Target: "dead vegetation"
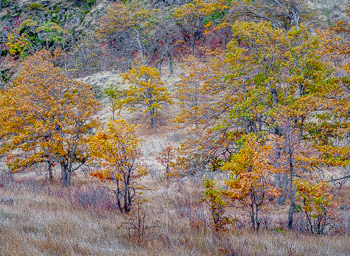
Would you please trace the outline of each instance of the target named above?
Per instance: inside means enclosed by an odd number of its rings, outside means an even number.
[[[145,191],[142,196],[147,200],[138,204],[130,214],[122,215],[114,206],[114,201],[108,192],[108,182],[103,187],[93,180],[88,182],[80,173],[74,180],[71,188],[62,188],[58,180],[51,183],[44,180],[42,176],[24,178],[1,175],[0,196],[14,198],[13,204],[0,204],[0,249],[3,255],[349,255],[350,251],[349,236],[345,233],[320,236],[313,236],[302,232],[302,230],[291,232],[284,230],[285,225],[281,218],[281,226],[277,227],[270,225],[268,220],[272,218],[280,218],[285,209],[276,210],[266,216],[266,226],[256,233],[236,225],[231,227],[224,233],[217,233],[211,228],[209,216],[205,206],[198,202],[201,196],[201,179],[194,179],[181,183],[169,183],[163,178],[148,178],[147,183],[158,189],[151,191]],[[349,211],[344,211],[347,222],[349,226]],[[340,196],[346,200],[346,192]]]

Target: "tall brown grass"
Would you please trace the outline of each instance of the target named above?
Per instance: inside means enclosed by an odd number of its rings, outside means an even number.
[[[206,207],[198,202],[201,195],[200,180],[195,180],[179,183],[169,181],[159,178],[148,178],[147,183],[159,189],[145,192],[142,196],[148,201],[141,204],[142,214],[137,217],[137,207],[128,215],[122,215],[113,208],[113,198],[108,196],[108,188],[113,184],[107,184],[103,188],[98,182],[93,180],[88,182],[84,176],[78,175],[75,179],[70,189],[62,188],[58,180],[54,182],[46,181],[42,178],[13,178],[9,176],[2,176],[0,183],[0,197],[10,197],[14,199],[14,204],[0,204],[0,255],[7,255],[350,255],[350,239],[346,233],[320,236],[314,236],[296,231],[290,232],[270,226],[267,221],[266,227],[256,234],[245,227],[234,226],[219,234],[211,228],[210,220]],[[136,224],[141,219],[145,228],[141,236]],[[266,217],[278,218],[277,210]]]

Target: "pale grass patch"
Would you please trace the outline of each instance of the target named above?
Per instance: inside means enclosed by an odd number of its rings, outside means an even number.
[[[348,0],[308,0],[308,2],[311,8],[320,11],[321,15],[323,15],[325,20],[331,23],[335,20],[347,19],[346,14],[346,8],[350,3]],[[319,18],[321,17],[316,17]]]

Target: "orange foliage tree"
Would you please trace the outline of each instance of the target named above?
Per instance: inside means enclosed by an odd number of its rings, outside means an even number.
[[[233,155],[231,159],[222,166],[224,170],[230,173],[230,178],[225,181],[228,188],[226,192],[226,195],[239,206],[248,207],[249,209],[252,229],[257,230],[259,229],[261,221],[259,214],[261,209],[267,201],[274,199],[278,195],[279,191],[275,188],[273,180],[274,174],[281,171],[273,164],[272,150],[271,146],[264,143],[265,142],[254,135],[250,134],[242,138],[242,142],[238,153]]]
[[[116,183],[116,189],[114,190],[119,210],[126,213],[130,211],[132,206],[132,202],[137,189],[142,187],[136,185],[135,181],[146,175],[149,172],[138,163],[140,155],[140,148],[139,150],[140,139],[136,137],[135,132],[136,126],[131,124],[124,120],[118,119],[108,123],[106,130],[101,129],[93,136],[89,140],[89,147],[92,157],[91,162],[99,165],[100,169],[89,174],[93,177],[96,177],[103,181],[112,181]]]
[[[9,166],[14,172],[38,162],[56,163],[60,164],[62,175],[62,185],[69,186],[72,173],[85,163],[88,156],[85,146],[87,137],[98,124],[98,120],[93,117],[100,106],[93,94],[92,89],[89,85],[79,82],[69,80],[64,73],[50,62],[50,53],[42,51],[36,53],[25,61],[19,75],[12,85],[1,92],[0,109],[1,130],[0,135],[2,140],[1,153],[6,155]]]
[[[333,106],[332,116],[333,120],[332,122],[323,121],[322,125],[323,133],[318,129],[314,129],[312,134],[315,135],[314,139],[319,143],[318,149],[323,153],[324,164],[335,166],[346,166],[350,164],[350,146],[348,142],[348,136],[350,128],[349,116],[350,106],[350,96],[348,92],[350,87],[350,66],[348,60],[350,56],[350,43],[349,39],[350,31],[350,22],[344,19],[345,20],[338,20],[332,30],[320,31],[321,38],[324,42],[325,47],[320,53],[335,63],[335,68],[346,90],[342,90],[343,94]],[[350,178],[349,173],[343,177],[336,179],[344,182]],[[346,13],[348,19],[350,16],[350,6],[348,6]]]

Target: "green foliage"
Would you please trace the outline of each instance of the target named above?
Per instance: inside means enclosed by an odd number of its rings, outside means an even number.
[[[86,3],[90,6],[92,6],[96,4],[96,0],[87,0],[87,2]]]
[[[204,197],[200,200],[200,202],[204,202],[208,205],[211,215],[211,217],[213,221],[213,225],[216,230],[220,230],[224,228],[225,228],[226,225],[230,223],[230,222],[229,218],[225,216],[225,208],[227,207],[227,203],[223,200],[223,196],[225,192],[223,189],[219,189],[215,188],[215,183],[214,181],[210,179],[206,179],[204,182],[205,191],[203,193]]]
[[[32,3],[28,8],[29,11],[33,10],[37,10],[43,8],[43,5],[39,3]]]
[[[53,22],[45,22],[44,24],[36,29],[36,32],[41,33],[43,36],[43,40],[45,41],[59,43],[63,41],[63,36],[66,32],[65,30],[60,27],[57,23]]]

